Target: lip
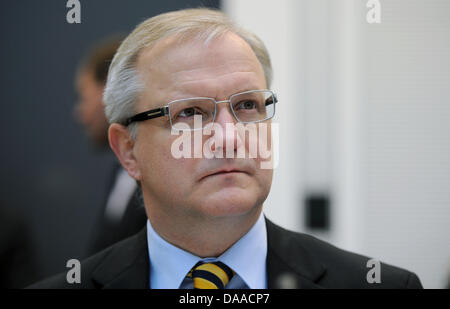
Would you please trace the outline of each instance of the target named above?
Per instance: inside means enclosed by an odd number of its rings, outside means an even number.
[[[222,169],[221,169],[210,172],[202,177],[201,176],[200,181],[211,176],[228,175],[226,174],[240,173],[249,174],[245,170],[233,168],[230,169],[224,168]]]

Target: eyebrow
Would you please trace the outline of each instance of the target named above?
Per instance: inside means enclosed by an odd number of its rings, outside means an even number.
[[[202,97],[215,99],[216,101],[220,101],[218,97],[216,96],[211,96],[203,94],[196,95],[194,92],[181,92],[186,94],[175,98],[171,98],[171,99],[161,104],[168,104],[168,103],[176,100],[194,98]],[[243,92],[254,90],[264,90],[268,88],[260,87],[255,87],[251,86],[249,87],[241,87],[237,88],[229,94],[225,96],[225,99],[229,99],[232,95]]]

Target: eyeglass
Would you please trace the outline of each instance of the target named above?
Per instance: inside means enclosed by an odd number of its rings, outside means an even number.
[[[217,105],[221,103],[229,103],[234,118],[239,122],[244,124],[262,122],[273,118],[275,111],[275,105],[278,101],[275,93],[269,90],[252,90],[233,94],[228,100],[218,101],[212,98],[204,97],[199,97],[176,100],[172,101],[165,106],[139,113],[125,120],[124,125],[127,126],[134,122],[143,121],[168,115],[172,129],[181,131],[203,129],[205,126],[213,123],[215,119],[217,111]]]

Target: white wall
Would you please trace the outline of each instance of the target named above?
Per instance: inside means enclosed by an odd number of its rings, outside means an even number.
[[[381,0],[381,24],[368,24],[366,20],[366,0],[284,0],[280,1],[258,0],[223,0],[223,9],[240,23],[260,36],[266,44],[272,57],[275,76],[273,88],[279,95],[280,102],[275,121],[280,123],[280,161],[275,173],[272,191],[265,205],[266,216],[283,226],[296,230],[311,232],[342,247],[376,257],[389,263],[413,270],[419,275],[426,288],[444,287],[450,264],[450,42],[450,2],[445,0]],[[303,223],[303,198],[306,192],[330,192],[333,199],[331,229],[327,234],[307,231]]]
[[[366,56],[368,98],[365,108],[367,122],[364,127],[366,142],[364,146],[366,152],[364,170],[366,185],[366,198],[364,218],[364,251],[392,263],[413,269],[418,273],[426,287],[442,287],[447,278],[450,262],[450,41],[450,1],[444,0],[424,1],[420,0],[398,1],[384,1],[382,23],[378,25],[365,26],[366,45],[368,52]]]

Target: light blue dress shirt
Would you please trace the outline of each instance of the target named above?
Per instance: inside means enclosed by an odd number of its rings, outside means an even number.
[[[236,274],[228,284],[225,289],[267,289],[266,259],[267,253],[267,241],[266,224],[262,212],[257,221],[249,231],[231,247],[218,258],[200,258],[167,242],[155,232],[148,219],[147,224],[147,232],[148,248],[150,263],[150,289],[186,289],[193,288],[193,284],[192,279],[186,278],[186,274],[201,260],[205,262],[221,261],[234,270]]]

